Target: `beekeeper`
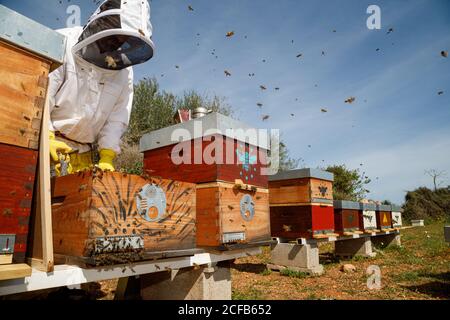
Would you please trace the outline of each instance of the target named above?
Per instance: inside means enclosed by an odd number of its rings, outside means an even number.
[[[56,175],[60,175],[62,170],[72,173],[94,166],[93,160],[92,145],[97,144],[99,152],[99,169],[114,171],[113,160],[120,151],[120,140],[128,125],[132,106],[133,94],[133,65],[144,63],[153,57],[154,47],[152,40],[152,26],[150,20],[150,7],[147,0],[107,0],[101,5],[88,21],[86,26],[57,30],[67,37],[65,64],[50,74],[49,90],[50,110],[50,150],[51,160],[56,170]],[[62,167],[65,160],[66,166]]]

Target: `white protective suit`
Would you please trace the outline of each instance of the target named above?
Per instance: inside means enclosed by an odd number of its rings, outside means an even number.
[[[133,96],[133,74],[132,65],[142,63],[152,58],[154,47],[152,40],[152,26],[150,22],[150,7],[147,0],[109,0],[104,2],[89,20],[86,26],[57,30],[67,37],[65,64],[50,74],[49,90],[50,108],[50,130],[58,132],[68,139],[57,137],[79,153],[90,151],[89,143],[98,142],[99,149],[110,149],[120,154],[120,140],[128,125],[131,111]]]

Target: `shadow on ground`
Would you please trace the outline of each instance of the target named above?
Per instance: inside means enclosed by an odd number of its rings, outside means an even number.
[[[234,263],[230,264],[230,266],[231,268],[236,270],[240,272],[246,272],[250,273],[259,274],[266,270],[266,265],[261,263],[241,263],[239,264]]]
[[[448,283],[437,281],[434,281],[426,283],[420,285],[404,286],[403,287],[414,292],[418,292],[429,296],[434,298],[445,299],[450,299],[450,283]]]

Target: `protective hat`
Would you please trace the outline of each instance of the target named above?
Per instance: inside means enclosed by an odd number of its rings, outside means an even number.
[[[152,26],[150,20],[150,7],[147,0],[107,0],[102,4],[90,18],[81,35],[73,49],[74,54],[78,55],[85,60],[101,68],[111,70],[119,70],[148,61],[153,57],[154,49],[154,45],[152,41]]]

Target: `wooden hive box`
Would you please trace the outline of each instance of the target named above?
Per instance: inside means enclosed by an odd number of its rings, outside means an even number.
[[[401,207],[396,205],[391,205],[391,214],[392,224],[393,228],[401,228],[402,226],[402,211],[403,211]]]
[[[367,203],[360,203],[360,210],[359,217],[360,225],[364,231],[372,232],[373,231],[377,231],[376,207],[376,205],[375,204]]]
[[[361,230],[363,230],[363,227],[360,223],[360,203],[351,201],[335,200],[334,203],[334,212],[335,230],[336,232],[344,235],[349,234],[357,233]]]
[[[289,238],[317,238],[333,234],[334,230],[333,196],[332,191],[333,174],[328,172],[315,169],[299,169],[297,170],[285,171],[269,177],[269,196],[271,228],[273,237]]]
[[[115,172],[104,172],[100,171],[87,171],[53,179],[52,196],[52,208],[54,247],[55,257],[72,260],[76,263],[91,265],[116,264],[123,262],[181,255],[190,255],[195,246],[196,191],[194,184],[159,178],[147,178]]]
[[[271,206],[280,204],[281,205],[302,205],[308,203],[333,204],[333,191],[332,187],[333,181],[333,174],[328,172],[316,169],[298,169],[296,170],[284,171],[269,177],[269,185],[270,195],[269,199]]]
[[[389,205],[377,205],[376,210],[376,219],[378,228],[382,230],[388,230],[392,229],[392,225],[391,206]]]
[[[288,239],[307,238],[319,238],[334,234],[334,223],[333,206],[328,204],[315,204],[299,206],[270,206],[270,221],[272,237],[276,237]]]
[[[65,47],[65,37],[58,33],[35,22],[1,5],[0,6],[0,158],[0,240],[8,238],[8,246],[13,240],[14,246],[4,251],[7,255],[0,256],[0,260],[18,263],[24,263],[29,231],[29,221],[37,166],[40,131],[48,83],[48,76],[49,72],[61,65],[63,60]]]
[[[248,138],[251,133],[256,133],[256,130],[241,122],[217,113],[212,113],[203,117],[151,132],[143,136],[140,142],[140,149],[144,154],[144,169],[150,174],[172,179],[200,184],[219,181],[233,183],[237,178],[244,182],[258,187],[267,188],[268,176],[260,173],[267,160],[267,143]]]
[[[201,184],[197,186],[197,247],[208,247],[222,250],[267,244],[271,241],[269,214],[268,190],[264,188],[246,188],[245,186],[222,182],[215,182],[207,184]]]

